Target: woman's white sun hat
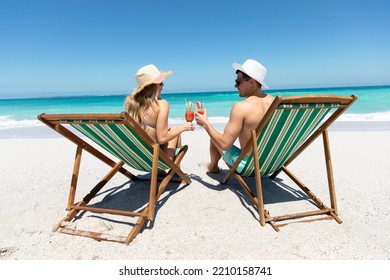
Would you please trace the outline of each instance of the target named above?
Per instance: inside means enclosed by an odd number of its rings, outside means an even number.
[[[261,64],[258,62],[252,59],[248,59],[244,62],[245,63],[241,65],[237,63],[233,63],[232,65],[235,70],[238,70],[246,74],[257,81],[266,89],[270,88],[265,84],[264,80],[267,72],[266,68]]]
[[[172,71],[164,72],[158,70],[156,66],[152,64],[144,66],[138,70],[135,76],[137,83],[139,87],[133,90],[133,96],[141,91],[147,86],[151,84],[159,84],[163,82],[168,76],[172,74]]]

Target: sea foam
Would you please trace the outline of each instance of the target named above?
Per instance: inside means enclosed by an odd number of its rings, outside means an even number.
[[[345,113],[341,115],[338,119],[338,121],[383,121],[390,121],[390,111],[386,112],[382,112],[361,114],[349,113]],[[6,115],[4,116],[0,116],[0,129],[5,129],[29,127],[34,127],[44,125],[38,119],[32,120],[25,119],[21,120],[17,120],[10,116]],[[227,117],[219,116],[209,117],[210,122],[213,124],[225,124],[229,121]],[[184,123],[184,118],[168,118],[169,125],[180,125]]]
[[[33,127],[43,125],[39,120],[16,120],[10,116],[0,116],[0,129],[11,128],[31,127]]]

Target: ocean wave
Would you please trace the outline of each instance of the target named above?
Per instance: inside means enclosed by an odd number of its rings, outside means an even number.
[[[346,113],[344,114],[339,117],[338,120],[343,121],[390,121],[390,111],[385,112],[367,113],[364,114],[348,113]]]
[[[348,113],[341,115],[338,119],[338,121],[390,121],[390,111],[383,112],[360,114]],[[18,128],[22,128],[35,127],[45,125],[36,119],[34,120],[25,119],[21,120],[16,120],[11,116],[5,115],[7,116],[0,116],[0,129]],[[220,116],[214,117],[209,117],[210,122],[213,124],[226,124],[228,121],[228,117]],[[169,118],[168,122],[171,125],[180,125],[184,123],[184,118]]]
[[[44,125],[38,120],[16,120],[11,116],[0,116],[0,129],[15,128],[21,128],[26,127],[24,128],[30,127],[34,127]]]

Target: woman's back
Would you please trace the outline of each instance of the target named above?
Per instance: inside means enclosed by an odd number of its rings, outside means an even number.
[[[155,112],[152,107],[148,107],[150,108],[144,108],[145,112],[143,121],[140,123],[142,128],[146,131],[147,134],[156,142],[157,142],[157,136],[156,132],[157,122],[158,112]]]
[[[163,81],[173,72],[161,72],[153,65],[146,65],[138,70],[136,74],[136,79],[139,86],[137,89],[134,89],[133,93],[126,98],[125,103],[125,109],[133,119],[139,123],[150,137],[156,142],[159,143],[163,151],[172,159],[174,158],[177,145],[180,141],[180,134],[184,131],[193,131],[194,127],[192,123],[185,123],[179,127],[168,128],[168,123],[169,105],[167,101],[159,98],[164,84]]]

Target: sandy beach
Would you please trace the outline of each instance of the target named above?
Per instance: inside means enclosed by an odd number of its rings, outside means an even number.
[[[190,175],[193,184],[186,186],[175,183],[170,184],[158,203],[155,221],[147,225],[130,245],[111,242],[100,242],[93,239],[52,232],[53,226],[64,217],[75,150],[75,145],[60,137],[9,139],[0,139],[1,158],[0,165],[2,172],[0,179],[1,192],[0,201],[0,259],[5,260],[231,260],[389,260],[390,256],[390,194],[389,190],[390,174],[390,131],[330,131],[330,139],[339,214],[343,224],[328,220],[305,223],[291,223],[276,232],[268,225],[261,227],[254,208],[235,179],[231,178],[226,186],[219,183],[226,172],[226,166],[222,164],[223,172],[217,175],[207,173],[204,166],[208,159],[208,137],[204,130],[197,128],[196,132],[183,134],[183,142],[189,145],[189,150],[181,165],[182,169]],[[328,202],[322,144],[318,140],[289,166],[293,172],[326,203]],[[291,191],[295,185],[283,174],[275,181],[264,179],[264,198],[267,209],[274,214],[282,214],[286,211],[299,211],[308,204],[300,191]],[[142,186],[130,182],[123,175],[116,175],[100,197],[103,203],[126,208],[130,194],[144,198]],[[81,197],[109,170],[106,166],[88,154],[84,152],[76,199]],[[104,232],[126,234],[129,226],[111,218],[99,218],[96,214],[89,213],[76,223],[78,227],[87,227]]]

